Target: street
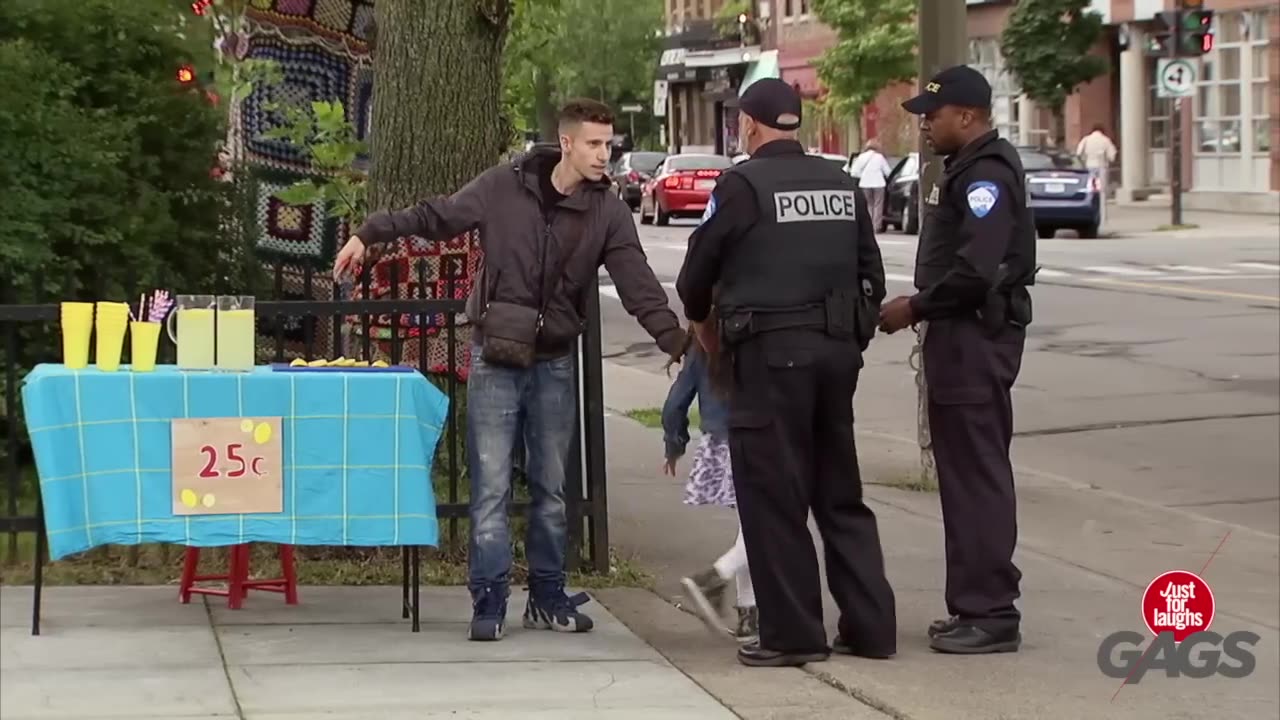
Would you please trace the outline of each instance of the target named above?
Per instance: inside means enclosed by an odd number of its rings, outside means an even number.
[[[1040,275],[1032,291],[1035,314],[1015,395],[1015,463],[1047,477],[1127,495],[1140,500],[1280,535],[1280,448],[1280,255],[1274,218],[1256,217],[1228,228],[1230,216],[1206,215],[1198,219],[1201,231],[1168,233],[1127,231],[1124,237],[1087,240],[1064,237],[1039,241]],[[915,336],[909,331],[873,340],[854,405],[862,443],[916,438],[916,385],[908,359]],[[606,273],[600,273],[605,359],[659,374],[665,357],[623,309]],[[676,222],[670,227],[639,226],[642,243],[678,314],[681,307],[673,287],[694,222]],[[910,293],[916,237],[889,232],[880,237],[890,297]],[[1146,210],[1114,209],[1113,226],[1154,228]]]

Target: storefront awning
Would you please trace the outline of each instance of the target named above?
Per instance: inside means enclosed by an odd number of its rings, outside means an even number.
[[[758,80],[765,78],[780,78],[778,54],[777,50],[763,51],[759,58],[749,65],[739,91],[739,97],[752,84]]]
[[[746,46],[703,51],[685,50],[684,65],[691,68],[700,67],[725,67],[734,65],[747,64],[755,61],[762,55],[759,46]]]

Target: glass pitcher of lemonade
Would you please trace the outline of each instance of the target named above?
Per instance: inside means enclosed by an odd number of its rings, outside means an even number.
[[[251,371],[255,364],[256,347],[255,328],[255,299],[251,296],[217,296],[217,329],[216,366],[219,370],[234,371]]]
[[[215,353],[215,316],[216,310],[215,295],[176,295],[174,309],[166,320],[166,330],[171,341],[175,343],[177,350],[177,368],[185,370],[210,370],[214,367]]]

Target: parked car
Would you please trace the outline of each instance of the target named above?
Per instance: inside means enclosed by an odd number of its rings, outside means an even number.
[[[657,168],[668,155],[662,152],[636,151],[625,154],[609,169],[614,188],[620,199],[624,200],[633,212],[638,209],[644,184],[652,178]]]
[[[901,159],[889,162],[892,169],[886,185],[882,225],[877,232],[893,227],[907,234],[917,234],[919,230],[919,153],[913,152]]]
[[[732,161],[726,156],[710,154],[677,154],[666,158],[643,188],[639,209],[641,224],[655,223],[666,226],[672,217],[696,217],[703,213],[720,174],[732,166]]]
[[[827,160],[843,171],[847,172],[848,161],[843,155],[827,153],[808,153],[809,155],[822,158]]]
[[[1101,224],[1101,208],[1100,185],[1077,156],[1059,151],[1030,147],[1017,147],[1018,152],[1025,172],[1029,204],[1033,211],[1037,232],[1041,238],[1053,238],[1058,229],[1074,229],[1081,238],[1096,238]]]

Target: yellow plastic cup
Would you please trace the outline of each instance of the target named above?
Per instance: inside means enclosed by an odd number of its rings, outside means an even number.
[[[154,370],[157,358],[159,337],[161,326],[159,322],[131,321],[130,326],[131,352],[131,370],[138,372],[150,372]]]
[[[61,304],[61,323],[63,346],[63,358],[65,366],[72,369],[84,369],[88,364],[89,346],[93,328],[94,307],[93,303],[65,302]]]
[[[124,339],[129,320],[128,307],[122,303],[110,303],[100,302],[97,309],[96,330],[97,337],[96,350],[96,365],[101,371],[112,372],[118,370],[123,347]]]

